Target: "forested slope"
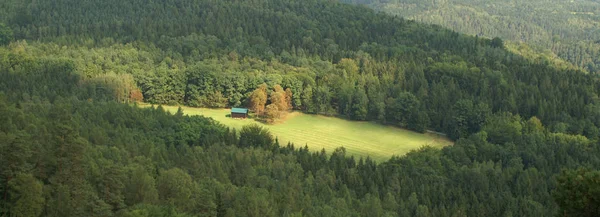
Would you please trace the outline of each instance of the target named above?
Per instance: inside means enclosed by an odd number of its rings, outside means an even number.
[[[180,1],[176,2],[98,1],[76,1],[62,0],[53,2],[6,2],[4,8],[9,8],[1,20],[6,20],[16,39],[33,39],[50,42],[29,46],[35,55],[57,55],[75,59],[86,77],[106,81],[109,77],[133,75],[135,81],[125,90],[137,85],[147,102],[216,107],[246,105],[250,92],[264,81],[271,88],[278,83],[294,93],[293,107],[306,112],[341,116],[358,120],[370,120],[397,125],[420,131],[429,128],[450,134],[454,139],[478,131],[487,114],[503,111],[528,117],[537,116],[553,130],[593,135],[598,126],[594,104],[599,91],[596,78],[569,70],[556,69],[546,63],[534,63],[504,50],[502,41],[465,36],[436,26],[429,26],[377,13],[365,8],[326,1]],[[30,49],[23,42],[14,49]],[[116,55],[113,50],[127,49]],[[473,120],[463,124],[460,119]],[[97,53],[106,50],[108,54]]]
[[[395,1],[372,0],[342,0],[342,2],[364,4],[378,10],[421,22],[436,24],[467,34],[489,37],[500,37],[504,39],[520,42],[524,42],[534,45],[540,50],[550,50],[574,65],[592,72],[598,72],[600,68],[600,7],[600,3],[590,0],[570,1],[548,0],[517,1],[501,0],[497,1],[479,0],[452,0],[430,1],[399,0]],[[555,59],[550,55],[546,55],[546,59],[550,60]]]
[[[570,199],[581,191],[596,188],[600,158],[599,132],[600,114],[598,98],[600,83],[595,76],[538,62],[532,62],[506,50],[502,41],[466,36],[439,27],[420,24],[374,12],[368,9],[329,1],[212,1],[208,0],[152,1],[121,0],[117,1],[9,1],[0,2],[0,21],[7,23],[0,28],[0,215],[9,216],[551,216],[560,213],[576,216],[596,216],[595,194]],[[126,104],[142,100],[154,103],[211,107],[246,106],[250,93],[263,83],[271,89],[278,84],[293,91],[293,109],[357,120],[369,120],[421,131],[429,128],[448,133],[457,144],[439,150],[426,147],[378,164],[371,160],[346,157],[343,149],[328,153],[285,145],[289,141],[277,141],[264,130],[251,126],[237,133],[207,118],[168,114],[160,108],[142,109]],[[580,167],[591,169],[570,171]]]
[[[11,216],[524,216],[554,215],[558,209],[552,198],[551,190],[557,187],[555,177],[561,168],[598,167],[600,163],[598,143],[585,137],[549,132],[535,117],[527,120],[505,113],[496,115],[485,124],[482,131],[441,150],[425,148],[377,165],[371,160],[348,158],[342,148],[331,154],[278,145],[264,130],[250,127],[238,132],[228,130],[221,125],[205,118],[166,114],[163,109],[143,109],[115,102],[114,94],[99,92],[80,81],[71,60],[34,58],[0,49],[3,59],[8,60],[1,67],[0,90],[10,95],[0,94],[0,194],[0,214]],[[571,198],[571,188],[565,187],[556,198]],[[564,181],[585,172],[562,174]]]

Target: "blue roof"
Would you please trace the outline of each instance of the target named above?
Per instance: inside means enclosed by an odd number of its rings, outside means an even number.
[[[248,109],[244,108],[232,108],[231,111],[233,113],[248,113]]]

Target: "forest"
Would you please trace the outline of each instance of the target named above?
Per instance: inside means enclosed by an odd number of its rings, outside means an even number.
[[[487,37],[498,37],[517,42],[526,42],[542,52],[549,51],[550,55],[546,55],[536,60],[547,61],[555,61],[560,58],[581,69],[594,73],[600,72],[600,5],[597,1],[589,0],[568,1],[550,0],[536,0],[522,1],[500,0],[493,1],[483,0],[448,0],[426,1],[404,0],[340,0],[343,2],[366,5],[380,11],[422,22],[440,25],[462,33]]]
[[[548,62],[533,61],[508,49],[503,39],[464,35],[435,25],[423,24],[363,7],[322,0],[266,0],[244,1],[183,0],[179,1],[149,0],[61,0],[57,1],[7,0],[0,3],[0,111],[0,216],[368,216],[554,216],[597,216],[600,212],[598,193],[600,178],[600,78],[577,68],[562,68]],[[347,156],[343,147],[330,154],[279,140],[260,126],[248,126],[237,132],[205,117],[166,113],[162,107],[138,108],[136,102],[201,107],[249,106],[257,88],[269,95],[268,103],[274,103],[276,94],[288,96],[292,109],[308,113],[393,125],[421,132],[431,130],[446,133],[456,144],[439,150],[427,147],[381,162]]]

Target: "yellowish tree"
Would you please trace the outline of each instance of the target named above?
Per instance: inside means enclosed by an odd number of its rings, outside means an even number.
[[[267,100],[267,85],[264,83],[251,93],[250,98],[250,103],[249,108],[255,112],[256,114],[261,115],[264,113],[265,107]]]
[[[270,99],[271,104],[276,105],[279,111],[287,111],[289,107],[288,108],[288,103],[286,100],[286,93],[280,85],[276,85],[274,88],[274,90],[271,94]]]
[[[359,68],[357,64],[353,59],[344,58],[340,60],[340,61],[336,66],[336,68],[338,68],[342,74],[343,77],[346,78],[355,78],[358,76],[359,72]]]
[[[278,119],[284,117],[287,113],[292,107],[292,93],[291,89],[284,90],[280,85],[275,85],[274,89],[269,98],[270,103],[267,107],[265,116],[268,123],[274,123]]]
[[[273,104],[268,104],[270,105],[266,106],[265,112],[265,116],[266,122],[271,124],[281,117],[282,112],[280,111],[279,110],[278,106],[277,106]]]

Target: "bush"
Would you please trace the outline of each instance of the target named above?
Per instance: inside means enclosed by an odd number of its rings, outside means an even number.
[[[274,144],[274,140],[272,134],[266,129],[256,124],[244,126],[240,132],[240,138],[239,147],[261,147],[266,148],[270,147]]]

